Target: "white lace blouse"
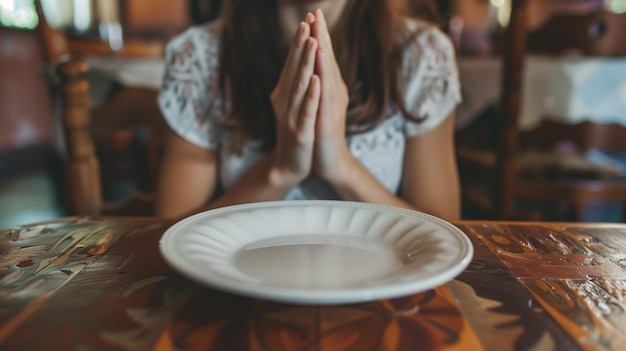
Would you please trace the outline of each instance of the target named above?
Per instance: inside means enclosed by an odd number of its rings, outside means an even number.
[[[397,193],[401,183],[405,142],[410,137],[426,133],[440,124],[461,100],[459,83],[454,51],[449,38],[435,27],[421,21],[407,20],[408,29],[419,33],[404,54],[403,67],[406,76],[404,89],[407,109],[419,116],[428,116],[422,123],[416,123],[406,120],[397,108],[390,106],[385,120],[369,132],[348,137],[347,142],[352,153],[390,192]],[[215,150],[218,154],[219,180],[222,187],[227,189],[264,155],[257,150],[258,142],[250,141],[239,154],[230,153],[226,146],[230,134],[215,122],[222,120],[222,101],[217,83],[219,61],[220,29],[219,21],[204,25],[192,27],[171,40],[167,46],[165,76],[158,100],[163,115],[172,130],[188,141],[204,148]],[[314,199],[339,199],[331,187],[315,176],[310,176],[286,194],[285,200]]]

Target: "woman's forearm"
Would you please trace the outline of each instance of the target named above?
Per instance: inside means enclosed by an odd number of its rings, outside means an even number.
[[[348,201],[355,201],[373,203],[404,208],[424,212],[448,220],[458,219],[459,215],[457,208],[458,206],[458,197],[453,189],[457,189],[454,186],[445,188],[451,189],[449,194],[443,191],[438,194],[436,199],[428,198],[427,191],[413,190],[419,194],[406,198],[397,195],[391,192],[356,159],[352,158],[350,161],[345,163],[340,172],[343,176],[334,180],[332,186],[342,199]],[[436,183],[432,186],[437,187]],[[447,203],[442,205],[442,202]]]
[[[289,191],[301,181],[301,179],[287,172],[284,172],[274,166],[273,155],[271,152],[263,158],[231,186],[229,189],[202,208],[202,210],[207,210],[230,205],[255,202],[266,201],[282,200]]]
[[[331,185],[343,200],[374,203],[405,208],[413,210],[419,210],[417,207],[387,190],[356,158],[351,158],[349,162],[344,163],[340,172],[343,176],[333,181]]]

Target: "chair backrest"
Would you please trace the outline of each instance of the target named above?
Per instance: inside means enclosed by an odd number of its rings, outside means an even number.
[[[626,40],[622,37],[626,31],[626,14],[617,14],[603,8],[589,13],[577,14],[559,14],[552,17],[543,25],[528,33],[528,48],[529,52],[553,55],[559,55],[568,54],[590,56],[626,56]]]
[[[498,109],[497,137],[496,164],[497,180],[494,203],[497,218],[510,218],[514,211],[514,188],[517,178],[516,156],[518,147],[518,125],[520,106],[520,99],[522,92],[522,79],[526,50],[528,0],[512,0],[510,20],[504,35],[502,48],[503,68],[501,83],[502,89]]]
[[[39,21],[37,28],[38,34],[40,38],[43,54],[43,58],[46,63],[50,63],[57,62],[62,57],[70,55],[70,50],[68,41],[65,33],[62,29],[54,28],[49,24],[44,12],[41,0],[35,0],[35,6]]]
[[[160,121],[153,122],[150,138],[143,140],[143,144],[132,150],[142,152],[139,156],[131,160],[137,163],[133,167],[142,166],[142,173],[135,177],[135,182],[133,191],[114,201],[106,201],[103,192],[106,175],[116,178],[116,175],[103,172],[103,152],[98,152],[98,145],[95,137],[93,117],[97,116],[91,107],[89,92],[89,81],[87,80],[88,64],[80,58],[70,57],[57,65],[62,105],[62,127],[65,143],[65,190],[67,197],[67,208],[69,213],[79,215],[107,215],[152,216],[154,211],[154,197],[153,193],[160,157],[164,127]],[[110,116],[124,116],[127,111],[118,111]],[[120,123],[129,123],[124,117]],[[105,142],[110,142],[115,138],[107,138]],[[113,171],[124,171],[117,168],[113,167]],[[144,127],[148,123],[142,123],[138,126]],[[111,128],[111,136],[116,129]],[[145,175],[148,179],[138,179]],[[100,130],[99,134],[107,134]]]
[[[533,34],[543,33],[540,39],[528,33],[528,0],[512,0],[510,22],[502,39],[501,50],[503,61],[501,92],[498,109],[497,127],[496,168],[497,177],[495,207],[497,218],[505,219],[514,218],[517,183],[519,179],[517,158],[522,148],[533,147],[550,147],[555,145],[560,138],[577,142],[577,147],[585,150],[598,147],[610,150],[624,150],[624,143],[616,142],[610,136],[616,133],[625,133],[625,128],[614,125],[606,125],[588,122],[575,125],[557,124],[543,121],[534,131],[521,133],[518,126],[523,92],[522,86],[526,59],[529,53],[538,53],[552,55],[568,55],[573,48],[579,48],[582,55],[601,55],[606,56],[614,54],[613,46],[600,46],[600,42],[613,29],[605,27],[609,24],[604,20],[607,16],[605,10],[586,15],[574,16],[558,16],[547,22],[544,29]],[[597,27],[602,28],[597,32],[593,32]]]
[[[153,188],[159,161],[160,143],[166,128],[156,101],[157,89],[135,86],[121,87],[106,97],[105,101],[94,108],[91,103],[89,74],[90,68],[84,57],[85,52],[74,53],[65,32],[49,26],[39,0],[35,2],[40,18],[37,29],[43,50],[44,59],[54,75],[50,83],[53,99],[61,104],[59,120],[65,158],[64,196],[67,213],[73,215],[151,215],[153,211],[153,196],[151,192]],[[126,193],[110,201],[105,186],[108,179],[117,175],[110,173],[119,171],[119,165],[115,165],[111,168],[104,158],[110,150],[103,150],[102,145],[108,148],[119,149],[118,144],[128,153],[141,152],[130,159],[123,160],[134,169],[140,164],[147,169],[141,171],[145,179],[138,180],[142,184],[132,184],[133,192],[127,189]],[[133,174],[133,181],[137,182],[137,175]],[[148,51],[151,56],[155,51]],[[136,141],[142,142],[138,146]]]
[[[89,84],[87,80],[88,65],[79,58],[69,59],[58,64],[58,73],[61,81],[60,85],[61,99],[63,103],[63,127],[66,151],[65,189],[70,192],[70,212],[78,214],[100,214],[103,205],[99,161],[96,156],[95,146],[91,134],[91,106],[89,94]]]
[[[165,51],[164,40],[143,38],[124,38],[124,42],[122,48],[112,48],[110,44],[106,40],[102,40],[98,38],[91,38],[69,37],[65,29],[52,27],[46,18],[44,9],[41,0],[35,0],[35,6],[39,21],[37,29],[42,40],[42,44],[45,62],[54,62],[64,56],[71,55],[95,55],[104,56],[108,55],[132,57],[159,57],[163,56]]]

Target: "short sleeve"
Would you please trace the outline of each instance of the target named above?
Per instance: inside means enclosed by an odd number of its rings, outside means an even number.
[[[409,22],[409,31],[414,31],[416,35],[407,48],[403,60],[403,69],[406,74],[404,92],[404,97],[407,110],[415,116],[426,117],[424,121],[418,123],[414,122],[407,122],[405,131],[408,137],[426,133],[441,124],[461,100],[460,86],[454,48],[449,37],[435,27],[421,22]]]
[[[219,35],[214,23],[204,26],[193,26],[167,43],[165,61],[165,71],[163,81],[158,98],[159,107],[166,121],[172,130],[186,140],[201,147],[209,149],[215,149],[219,143],[216,122],[222,118],[222,103],[218,89]]]

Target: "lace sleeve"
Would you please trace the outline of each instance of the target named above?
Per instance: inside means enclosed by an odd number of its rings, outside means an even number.
[[[218,69],[219,37],[209,25],[202,27],[192,27],[170,41],[167,46],[165,61],[166,68],[158,100],[161,111],[166,121],[172,130],[188,141],[204,148],[215,149],[218,143],[215,122],[222,117],[221,99],[219,97],[217,79]]]
[[[409,30],[419,31],[413,42],[407,49],[404,59],[404,71],[406,72],[405,101],[408,110],[417,116],[426,117],[424,121],[420,123],[407,122],[406,131],[408,136],[423,134],[435,128],[445,119],[461,100],[460,86],[453,45],[448,37],[437,28],[421,23],[411,22],[414,27]]]

